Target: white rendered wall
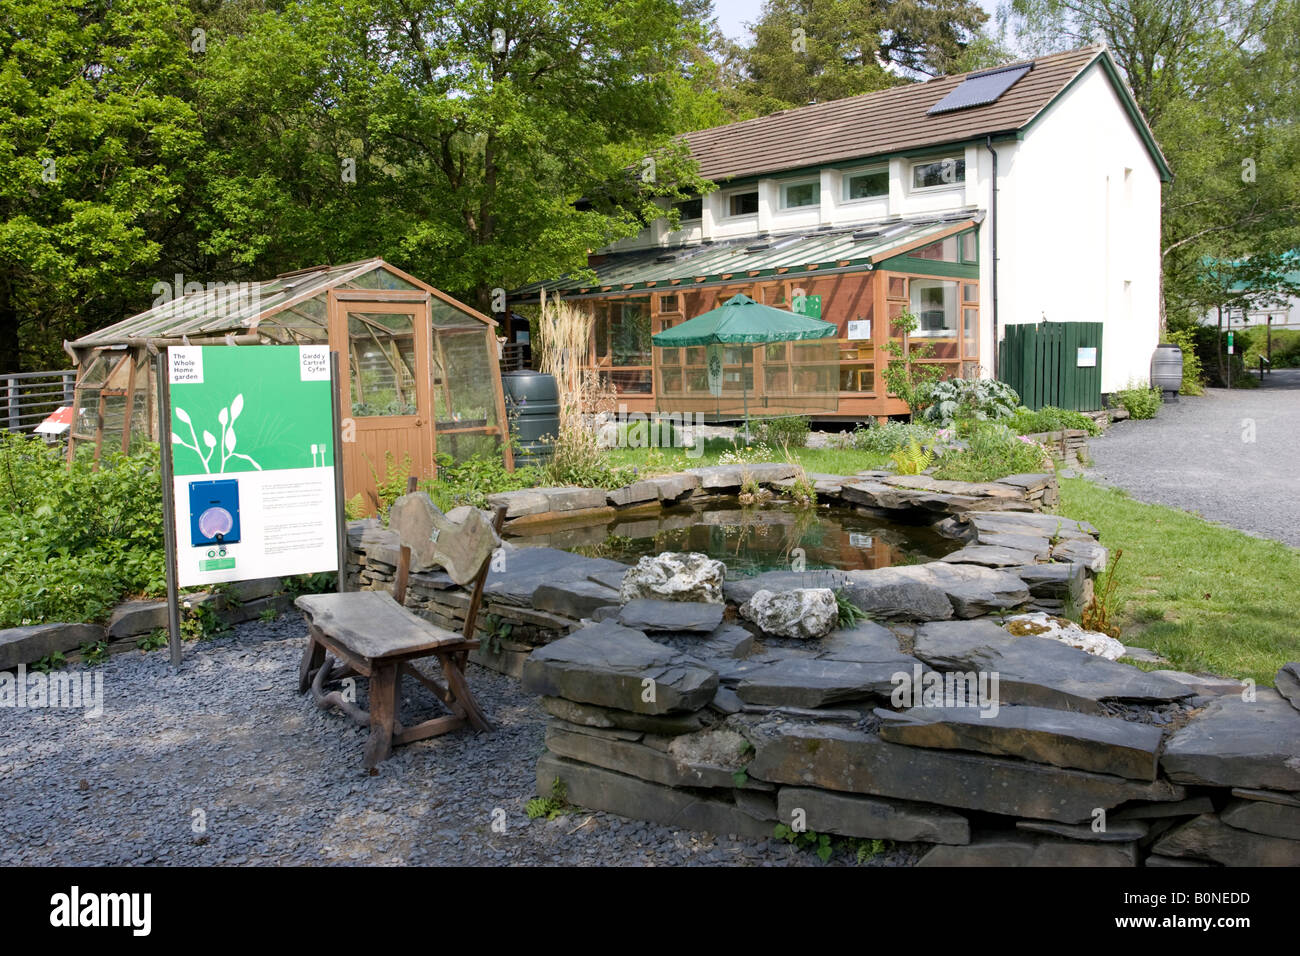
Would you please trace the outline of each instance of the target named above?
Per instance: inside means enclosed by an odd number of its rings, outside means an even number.
[[[1160,221],[1161,184],[1156,166],[1101,67],[1096,64],[1033,125],[1018,146],[999,148],[999,325],[1042,321],[1103,321],[1102,392],[1115,392],[1131,380],[1146,382],[1159,333]],[[988,282],[990,260],[984,257],[982,272]],[[984,252],[991,252],[986,222]]]

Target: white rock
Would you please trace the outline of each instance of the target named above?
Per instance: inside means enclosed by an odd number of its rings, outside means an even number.
[[[725,602],[722,589],[726,568],[721,562],[700,553],[667,553],[641,557],[636,566],[629,569],[623,577],[620,596],[623,603],[639,598],[648,598],[676,601],[695,601],[720,604]]]
[[[766,634],[801,639],[822,638],[835,628],[838,618],[838,607],[833,591],[827,588],[800,588],[779,592],[759,589],[740,609],[741,616],[755,624]]]
[[[1004,628],[1013,622],[1024,622],[1045,629],[1036,636],[1058,641],[1108,660],[1116,660],[1124,654],[1125,648],[1123,644],[1103,633],[1087,630],[1073,622],[1041,612],[1033,612],[1009,617],[1004,622]]]

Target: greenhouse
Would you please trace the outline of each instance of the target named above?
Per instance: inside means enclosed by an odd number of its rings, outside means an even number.
[[[154,308],[66,345],[78,369],[68,455],[90,443],[95,459],[113,448],[127,451],[143,442],[157,441],[157,385],[151,357],[170,345],[328,344],[340,357],[340,370],[349,386],[343,399],[345,484],[348,498],[361,494],[369,506],[375,505],[375,482],[386,477],[389,459],[401,465],[409,456],[412,474],[433,476],[439,454],[457,461],[482,454],[501,455],[507,468],[514,467],[509,442],[503,440],[506,422],[494,320],[377,258],[344,265],[313,267],[259,282],[199,283],[154,286],[160,294]]]

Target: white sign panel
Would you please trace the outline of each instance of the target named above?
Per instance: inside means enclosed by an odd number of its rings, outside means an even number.
[[[857,320],[850,320],[847,324],[847,338],[851,340],[863,340],[872,338],[872,320],[868,319],[859,319]]]
[[[1096,367],[1097,351],[1096,347],[1081,347],[1077,349],[1077,367]]]

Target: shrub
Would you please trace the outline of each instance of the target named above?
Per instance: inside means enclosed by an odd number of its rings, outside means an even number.
[[[1137,384],[1130,380],[1129,384],[1123,389],[1117,391],[1111,398],[1111,406],[1118,404],[1125,408],[1132,419],[1154,419],[1163,404],[1161,389],[1144,384]]]
[[[1093,418],[1081,412],[1063,409],[1052,406],[1045,406],[1036,412],[1022,405],[1006,423],[1017,434],[1024,435],[1066,430],[1083,430],[1093,436],[1100,434],[1100,427]]]
[[[976,425],[965,438],[966,448],[944,454],[933,473],[936,478],[976,482],[991,481],[1012,474],[1052,471],[1054,466],[1047,450],[1040,444],[1017,434],[1004,424],[988,422]]]
[[[1165,341],[1176,346],[1181,350],[1183,362],[1180,393],[1194,396],[1203,394],[1205,386],[1205,374],[1196,345],[1196,336],[1192,329],[1186,328],[1177,330],[1169,330],[1165,336]]]
[[[914,440],[922,444],[934,440],[935,430],[933,426],[920,422],[912,423],[891,421],[883,425],[871,424],[867,426],[860,426],[847,436],[846,443],[856,450],[877,453],[890,454],[908,445]]]
[[[910,312],[904,311],[891,324],[898,338],[889,338],[884,347],[889,357],[883,376],[887,391],[902,400],[908,407],[913,416],[929,404],[931,390],[943,373],[942,366],[920,362],[933,356],[934,344],[926,340],[912,341],[911,334],[919,327],[919,320]]]
[[[1020,403],[1018,394],[1006,383],[991,379],[979,379],[973,380],[954,378],[934,383],[928,391],[929,404],[922,413],[923,419],[940,427],[947,427],[959,420],[985,421],[1012,417]]]
[[[445,453],[437,456],[437,478],[421,481],[420,488],[428,493],[440,510],[448,511],[462,504],[484,509],[488,504],[487,499],[490,494],[537,486],[540,475],[539,470],[530,466],[520,467],[513,472],[507,471],[500,453],[473,456],[458,463]]]
[[[805,447],[810,430],[810,419],[803,416],[778,417],[755,422],[753,426],[753,436],[755,441],[777,448],[800,448]]]
[[[593,432],[579,423],[561,426],[559,435],[555,438],[553,456],[541,470],[541,477],[546,484],[559,486],[570,485],[609,489],[623,487],[636,479],[636,469],[612,466]]]
[[[104,619],[115,604],[128,595],[160,594],[165,590],[161,489],[158,446],[149,444],[133,455],[106,454],[96,469],[88,455],[79,455],[69,468],[60,449],[26,436],[0,432],[0,554],[4,555],[5,574],[0,575],[0,627],[51,621],[95,621]]]

